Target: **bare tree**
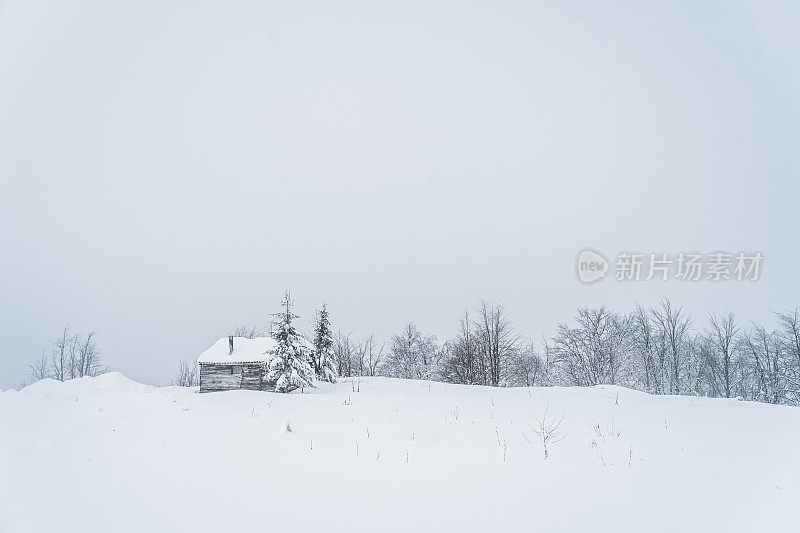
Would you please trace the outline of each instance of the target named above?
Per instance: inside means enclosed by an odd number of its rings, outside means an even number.
[[[445,354],[442,361],[441,376],[445,381],[464,384],[488,384],[486,367],[483,363],[482,355],[479,349],[479,340],[469,316],[469,311],[465,311],[459,323],[459,330],[455,338],[445,343]]]
[[[85,335],[78,332],[73,333],[67,324],[54,342],[50,350],[42,353],[40,357],[29,366],[29,380],[36,381],[46,378],[51,378],[61,381],[86,376],[95,376],[106,371],[102,361],[102,356],[95,341],[96,332],[91,332]]]
[[[80,358],[79,354],[80,350],[80,345],[82,341],[81,334],[77,331],[71,338],[68,345],[67,370],[67,379],[73,379],[77,377],[81,377],[83,375],[79,372]]]
[[[96,332],[89,332],[82,340],[78,337],[76,343],[77,347],[77,355],[74,373],[79,377],[86,376],[95,376],[105,371],[104,367],[101,360],[101,355],[94,340]]]
[[[479,349],[488,365],[488,385],[499,386],[502,380],[504,366],[510,358],[516,354],[519,342],[519,337],[508,319],[504,309],[501,305],[482,300],[477,310],[479,316],[476,324],[477,328],[476,332]]]
[[[251,339],[261,336],[261,328],[255,325],[241,324],[231,330],[230,335],[236,337],[240,337],[244,338]]]
[[[750,329],[742,338],[742,348],[749,357],[753,379],[753,390],[750,398],[774,404],[780,403],[785,393],[783,379],[781,371],[781,349],[780,336],[778,332],[769,332],[763,327],[753,323]]]
[[[542,443],[545,461],[549,458],[549,448],[547,447],[564,439],[566,435],[560,427],[564,419],[564,414],[559,418],[548,418],[549,404],[545,409],[543,416],[540,418],[535,418],[534,424],[529,424],[529,426]],[[529,444],[533,445],[523,431],[522,435]]]
[[[361,353],[360,358],[365,364],[365,372],[363,375],[373,376],[377,375],[378,369],[382,362],[383,358],[384,344],[378,346],[374,338],[374,334],[370,334],[366,339],[360,343],[359,350]]]
[[[70,349],[75,343],[75,336],[71,334],[69,326],[65,325],[60,336],[56,340],[51,351],[51,355],[52,377],[57,380],[64,381],[70,377]]]
[[[544,384],[547,370],[546,361],[538,351],[534,345],[530,342],[524,349],[518,350],[516,354],[512,357],[508,366],[507,375],[507,384],[514,386],[519,386],[530,387]]]
[[[351,354],[351,371],[353,376],[363,376],[367,374],[368,363],[367,360],[367,355],[363,341],[354,344]]]
[[[51,377],[51,362],[50,355],[45,351],[43,351],[38,359],[29,365],[29,381],[34,382]]]
[[[655,338],[656,334],[650,312],[638,303],[629,319],[631,330],[631,348],[636,354],[636,361],[631,362],[635,369],[636,377],[639,386],[647,392],[662,394],[664,390],[664,371],[663,358],[658,356],[664,353],[658,349],[658,344]]]
[[[336,364],[337,375],[341,377],[348,377],[353,376],[353,362],[355,350],[354,344],[351,340],[351,334],[338,331],[334,338],[333,349],[334,357]]]
[[[684,391],[685,385],[688,380],[686,374],[686,367],[688,366],[691,320],[683,311],[681,307],[675,308],[669,298],[663,298],[657,307],[651,310],[651,314],[654,320],[657,344],[656,350],[659,355],[659,369],[662,373],[662,379],[665,373],[669,386],[669,392],[673,394],[679,394]]]
[[[706,353],[706,360],[714,383],[717,388],[717,393],[725,397],[731,397],[738,368],[738,361],[736,357],[736,339],[738,332],[733,313],[720,316],[712,312],[709,316],[709,323],[710,329],[707,334]]]
[[[171,384],[184,387],[196,387],[199,383],[197,370],[197,366],[194,362],[184,361],[179,364],[179,367],[174,376]]]

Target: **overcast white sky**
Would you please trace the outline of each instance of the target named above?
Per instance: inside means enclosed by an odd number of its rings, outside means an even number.
[[[0,0],[0,388],[17,386],[27,373],[27,363],[48,347],[65,322],[80,330],[94,329],[109,365],[136,380],[167,383],[179,360],[191,359],[239,322],[265,323],[288,287],[307,326],[315,306],[327,301],[336,327],[386,338],[409,320],[443,339],[455,331],[460,313],[482,296],[503,302],[522,333],[539,338],[573,316],[576,306],[607,304],[621,311],[669,295],[703,322],[710,308],[735,310],[742,320],[771,321],[771,313],[800,305],[798,214],[800,155],[800,7],[797,2],[332,2],[72,1]],[[619,252],[760,251],[766,256],[761,280],[752,283],[602,282],[586,287],[575,277],[575,255],[588,246],[612,256]]]

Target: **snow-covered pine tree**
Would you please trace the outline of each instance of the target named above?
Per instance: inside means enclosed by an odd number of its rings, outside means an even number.
[[[272,324],[271,336],[276,340],[277,346],[270,352],[271,358],[267,372],[267,379],[276,382],[276,390],[280,392],[287,392],[300,387],[312,386],[313,370],[308,362],[310,354],[292,323],[293,319],[298,317],[291,313],[291,300],[288,290],[281,304],[284,309],[279,313],[274,314],[278,318]]]
[[[337,377],[335,361],[333,350],[333,337],[330,327],[329,313],[324,303],[322,309],[318,312],[316,325],[314,335],[314,370],[319,379],[334,383]]]

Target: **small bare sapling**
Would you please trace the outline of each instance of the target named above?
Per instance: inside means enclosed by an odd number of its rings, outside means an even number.
[[[534,423],[528,425],[539,438],[543,446],[544,458],[546,461],[549,457],[549,447],[554,444],[564,439],[566,435],[560,428],[564,418],[563,413],[560,418],[548,417],[549,409],[549,404],[545,409],[543,416],[535,419]],[[534,445],[523,431],[522,435],[529,444]]]

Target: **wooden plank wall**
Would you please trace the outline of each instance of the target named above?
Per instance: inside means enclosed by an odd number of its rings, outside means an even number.
[[[243,389],[252,390],[274,391],[275,381],[269,382],[264,378],[264,366],[258,363],[242,364],[242,374],[233,374],[231,368],[235,365],[227,364],[200,363],[200,392],[208,392]]]
[[[263,365],[257,364],[250,364],[246,365],[242,365],[241,388],[249,390],[261,390],[263,373]]]
[[[200,364],[200,392],[204,392],[241,389],[241,375],[233,375],[231,371],[232,365],[204,363]]]

